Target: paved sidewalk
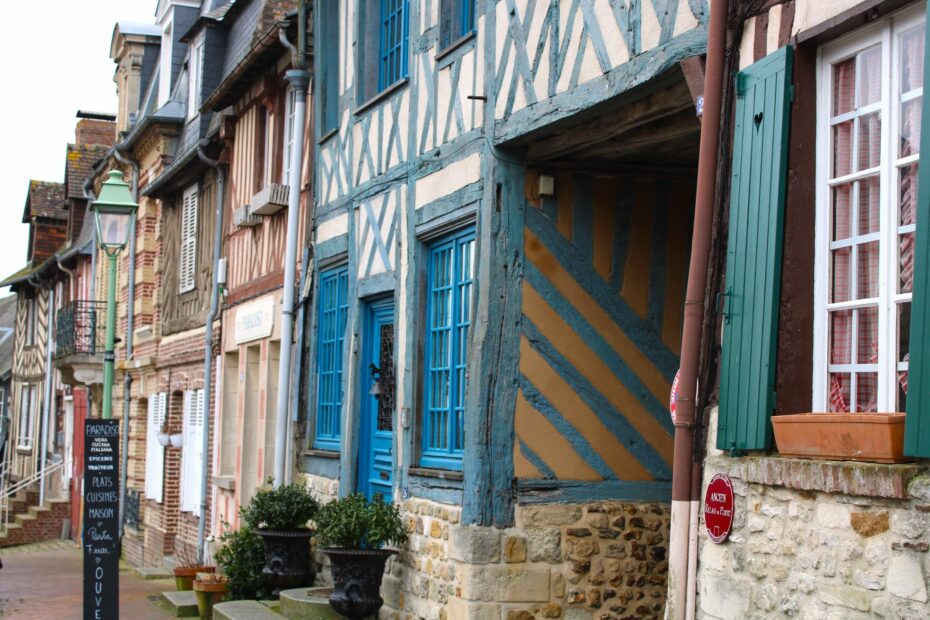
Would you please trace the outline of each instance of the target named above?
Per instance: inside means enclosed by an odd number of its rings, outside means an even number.
[[[4,568],[0,572],[0,618],[33,619],[51,619],[55,618],[80,620],[82,616],[83,576],[81,552],[72,541],[53,541],[0,550]],[[155,605],[149,597],[156,597],[163,591],[175,588],[173,582],[166,580],[145,581],[138,579],[127,565],[121,563],[120,578],[120,617],[136,620],[162,620],[171,616]]]

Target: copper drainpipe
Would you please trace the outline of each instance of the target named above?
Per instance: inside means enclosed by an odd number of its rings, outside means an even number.
[[[678,619],[694,617],[693,595],[695,574],[689,568],[691,556],[696,554],[696,544],[689,544],[693,537],[696,541],[701,468],[694,466],[695,395],[699,364],[710,246],[711,242],[719,141],[725,39],[728,0],[710,0],[707,54],[694,220],[681,350],[680,392],[675,423],[668,601],[666,617]]]

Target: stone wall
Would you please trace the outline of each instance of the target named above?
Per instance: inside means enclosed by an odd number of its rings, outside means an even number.
[[[699,531],[698,618],[791,618],[822,619],[895,618],[930,619],[927,579],[930,569],[930,482],[925,468],[915,465],[884,465],[812,461],[775,457],[730,458],[714,450],[705,462],[704,485],[717,473],[728,473],[733,483],[735,498],[734,526],[728,541],[718,545],[709,541],[702,521]]]
[[[664,612],[667,572],[668,504],[607,502],[590,504],[551,504],[518,507],[515,528],[503,529],[461,525],[461,508],[419,499],[404,500],[402,510],[411,536],[405,550],[387,566],[382,592],[386,604],[380,617],[393,620],[465,620],[531,620],[545,618],[594,619],[600,620],[661,618]],[[321,585],[330,580],[324,559],[318,556],[318,580]]]

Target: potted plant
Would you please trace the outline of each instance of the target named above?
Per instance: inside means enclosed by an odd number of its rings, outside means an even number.
[[[368,501],[362,494],[353,494],[332,502],[323,506],[317,519],[317,538],[322,550],[330,559],[334,590],[329,599],[331,607],[339,613],[350,618],[366,618],[377,612],[384,603],[379,592],[387,559],[398,551],[384,548],[386,544],[401,546],[407,542],[408,534],[397,507],[384,502],[380,495],[376,495],[374,501]]]
[[[203,565],[186,547],[180,547],[176,556],[176,564],[173,570],[177,589],[180,591],[187,591],[192,589],[193,581],[198,573],[207,573],[214,572],[215,567]]]
[[[199,572],[193,582],[193,588],[197,601],[198,610],[200,618],[208,620],[214,616],[212,610],[215,603],[221,602],[227,595],[229,586],[227,576],[212,572]]]
[[[165,419],[162,425],[157,434],[157,440],[160,445],[164,447],[168,446],[170,442],[170,436],[167,419]]]
[[[259,491],[240,513],[244,523],[262,538],[264,545],[265,565],[262,571],[265,582],[276,597],[280,590],[308,585],[310,578],[310,539],[313,534],[308,524],[317,515],[319,504],[306,487],[294,484]]]
[[[254,600],[270,597],[262,576],[262,570],[265,564],[264,545],[260,536],[246,525],[235,531],[228,530],[228,524],[224,524],[226,529],[220,539],[222,546],[214,556],[218,567],[227,579],[230,600]]]

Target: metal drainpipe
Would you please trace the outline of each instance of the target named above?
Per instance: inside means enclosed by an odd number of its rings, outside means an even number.
[[[693,606],[689,606],[689,592],[695,577],[689,570],[689,541],[696,525],[691,516],[697,514],[699,499],[693,491],[692,477],[700,476],[700,467],[693,467],[694,445],[695,400],[710,245],[711,241],[720,126],[722,76],[728,6],[728,0],[711,0],[710,6],[704,100],[697,178],[695,211],[681,351],[680,397],[675,425],[670,541],[669,592],[666,617],[678,619],[691,618],[694,612]]]
[[[132,377],[127,367],[124,372],[122,436],[119,507],[118,536],[121,541],[124,531],[127,488],[130,410],[131,408],[131,393]],[[125,349],[126,361],[133,359],[134,317],[136,246],[136,219],[134,214],[129,246],[127,322]],[[119,149],[114,146],[113,153],[118,162],[132,167],[131,191],[134,202],[138,203],[139,164],[120,153]]]
[[[208,142],[206,139],[201,141],[197,154],[201,161],[215,169],[217,174],[217,186],[215,202],[215,220],[211,298],[210,307],[206,319],[204,341],[204,408],[202,446],[204,461],[202,465],[200,516],[198,523],[197,556],[201,562],[205,562],[205,524],[208,506],[207,495],[209,476],[209,433],[212,410],[210,406],[211,398],[211,380],[213,372],[213,353],[212,349],[213,331],[213,324],[218,312],[219,302],[219,263],[221,259],[225,184],[225,167],[219,165],[219,161],[208,158],[203,149]]]
[[[284,280],[281,312],[282,316],[280,337],[281,349],[278,380],[275,428],[274,485],[279,487],[290,479],[286,465],[289,421],[288,409],[293,343],[294,305],[299,213],[303,158],[304,134],[308,87],[312,75],[304,66],[304,50],[297,50],[293,60],[295,68],[286,72],[286,77],[295,93],[295,103],[293,128],[294,134],[290,159],[291,165],[288,183],[289,188]],[[303,42],[306,37],[305,1],[301,0],[299,4],[299,41]],[[293,52],[294,48],[288,41],[282,29],[278,37]]]

